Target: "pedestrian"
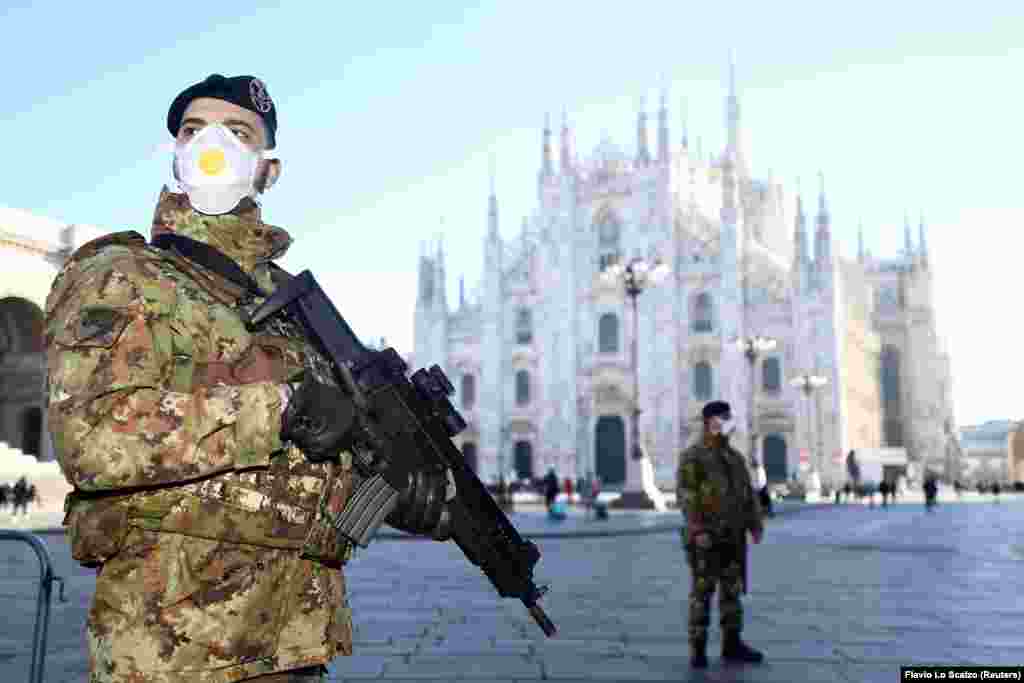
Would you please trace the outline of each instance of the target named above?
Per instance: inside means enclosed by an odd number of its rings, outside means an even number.
[[[6,483],[0,483],[0,511],[3,511],[7,504],[10,493],[10,486]]]
[[[993,482],[991,486],[991,490],[993,495],[993,503],[999,503],[1000,486],[998,482]]]
[[[771,497],[769,492],[766,471],[763,464],[755,459],[753,462],[753,486],[764,515],[770,518],[774,516],[771,501]]]
[[[884,479],[879,485],[879,489],[882,499],[882,506],[887,507],[888,503],[888,499],[890,490],[890,486],[888,482]]]
[[[954,481],[954,490],[958,500],[960,500],[962,495],[963,487],[962,483],[958,479]]]
[[[849,503],[852,491],[852,487],[849,481],[843,486],[844,500],[845,503]]]
[[[87,243],[67,259],[46,301],[49,407],[48,418],[59,466],[75,490],[67,497],[65,521],[73,558],[99,570],[86,627],[91,680],[118,683],[133,681],[321,681],[333,657],[352,654],[352,623],[344,572],[354,542],[337,534],[333,523],[359,483],[373,475],[347,448],[356,407],[337,385],[328,360],[309,342],[299,326],[279,315],[250,330],[242,319],[250,304],[258,304],[290,276],[274,264],[293,241],[285,230],[263,222],[257,198],[276,184],[282,166],[274,156],[279,113],[263,82],[252,76],[213,76],[182,91],[171,103],[165,124],[175,141],[173,168],[177,186],[162,188],[148,242],[139,232],[120,232]],[[394,527],[442,540],[447,537],[449,479],[446,472],[413,471],[387,521]]]
[[[559,481],[554,466],[551,466],[543,480],[543,484],[546,506],[549,512],[557,497],[559,492]]]
[[[927,476],[923,486],[925,497],[926,512],[932,512],[936,502],[938,486],[936,480],[933,476]]]
[[[677,473],[677,495],[687,528],[686,546],[692,581],[688,607],[688,631],[692,668],[705,668],[708,664],[706,652],[707,632],[710,622],[710,603],[717,586],[719,592],[719,604],[723,659],[744,662],[761,662],[764,655],[742,641],[743,614],[741,595],[747,591],[747,533],[756,544],[761,542],[763,531],[761,512],[743,456],[731,445],[729,439],[735,427],[729,403],[713,400],[702,409],[703,430],[697,441],[681,453]]]
[[[564,488],[567,498],[567,504],[572,504],[573,487],[573,483],[570,477],[566,477],[564,480]]]
[[[23,514],[27,514],[27,507],[29,500],[29,486],[26,476],[21,476],[14,485],[12,493],[12,514],[17,515],[20,508]]]

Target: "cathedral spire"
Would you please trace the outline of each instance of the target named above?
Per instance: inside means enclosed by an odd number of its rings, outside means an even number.
[[[863,225],[862,221],[859,221],[858,226],[858,262],[863,264],[865,260],[864,239],[863,229]]]
[[[681,142],[684,149],[688,149],[688,128],[687,113],[686,100],[684,99],[681,103],[682,137]]]
[[[437,237],[436,254],[436,278],[437,300],[438,308],[443,311],[448,311],[446,291],[446,274],[445,261],[444,238],[443,232],[444,228],[444,217],[442,216],[440,220],[440,230]]]
[[[920,257],[923,267],[928,268],[928,254],[926,240],[924,215],[922,210],[919,225],[919,243]]]
[[[551,144],[551,137],[550,114],[545,114],[545,121],[543,133],[541,175],[541,179],[546,179],[554,175]]]
[[[913,248],[911,234],[911,230],[909,218],[909,212],[905,211],[904,230],[904,249],[907,259],[909,260],[913,258]]]
[[[794,257],[791,271],[795,290],[802,293],[808,286],[809,262],[805,220],[800,183],[801,179],[797,178],[796,209],[793,238],[794,246]]]
[[[496,163],[493,153],[490,159],[489,178],[490,188],[488,200],[488,237],[491,239],[499,239],[498,224],[498,204],[495,187]]]
[[[660,98],[660,102],[658,114],[658,161],[663,164],[668,163],[670,159],[670,149],[667,102],[667,85],[663,83]]]
[[[739,99],[736,88],[735,67],[735,50],[730,48],[729,59],[729,92],[726,103],[727,115],[727,133],[728,137],[727,154],[731,155],[738,174],[745,179],[747,174],[745,150],[743,149]]]
[[[817,228],[815,238],[815,261],[818,269],[823,270],[831,266],[831,248],[830,217],[827,207],[823,172],[819,171],[819,206],[817,220]]]
[[[637,123],[637,149],[636,164],[639,166],[645,166],[649,164],[651,160],[648,144],[647,117],[645,98],[641,97]]]
[[[568,119],[567,110],[563,106],[562,126],[560,144],[560,166],[562,174],[568,174],[572,171],[573,165],[572,137]]]
[[[804,212],[799,177],[797,183],[796,206],[796,213],[794,229],[795,263],[802,265],[808,263],[808,254],[805,216]]]

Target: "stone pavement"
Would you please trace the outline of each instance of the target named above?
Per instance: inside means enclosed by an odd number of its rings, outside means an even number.
[[[996,504],[944,504],[931,515],[915,504],[890,507],[834,506],[811,508],[771,520],[764,544],[751,549],[751,592],[745,599],[748,641],[767,652],[768,660],[758,667],[723,666],[718,657],[717,627],[712,626],[711,667],[705,672],[689,671],[685,641],[685,601],[690,582],[676,531],[639,535],[537,540],[544,557],[537,568],[538,581],[552,584],[543,605],[561,632],[546,640],[518,602],[498,599],[490,585],[451,543],[379,541],[360,554],[349,567],[349,582],[356,623],[356,656],[334,660],[330,680],[437,680],[788,681],[896,682],[901,663],[1024,665],[1024,500],[1018,497]],[[68,603],[54,603],[46,668],[47,682],[84,681],[85,663],[82,630],[94,580],[93,572],[76,567],[60,535],[46,535],[59,574],[68,578]],[[26,680],[34,606],[35,557],[26,549],[9,543],[0,549],[0,594],[7,617],[0,631],[0,681]]]

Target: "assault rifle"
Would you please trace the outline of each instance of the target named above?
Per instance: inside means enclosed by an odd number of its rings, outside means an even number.
[[[308,270],[281,283],[273,294],[247,317],[251,328],[282,311],[303,326],[310,340],[330,359],[336,378],[350,393],[359,410],[360,430],[367,447],[353,447],[360,469],[365,474],[336,523],[336,532],[365,548],[378,527],[396,505],[400,490],[406,486],[409,473],[425,468],[450,470],[457,494],[449,504],[451,515],[451,536],[469,561],[481,569],[502,597],[519,598],[548,638],[557,630],[537,601],[548,591],[533,582],[533,568],[541,557],[536,545],[522,538],[451,441],[467,424],[448,399],[455,389],[439,366],[418,370],[407,378],[407,366],[394,349],[376,350],[365,348]]]

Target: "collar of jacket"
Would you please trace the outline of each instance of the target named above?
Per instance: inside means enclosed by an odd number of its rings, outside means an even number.
[[[724,437],[719,434],[703,433],[702,444],[705,448],[716,449],[723,449],[728,450],[729,445],[729,441],[728,437]]]
[[[236,262],[248,274],[252,275],[257,268],[283,256],[292,242],[292,238],[284,229],[264,223],[260,218],[260,208],[252,199],[246,198],[230,213],[214,216],[199,213],[190,205],[187,195],[172,192],[164,185],[157,205],[151,231],[151,240],[164,233],[174,233],[211,246]]]

